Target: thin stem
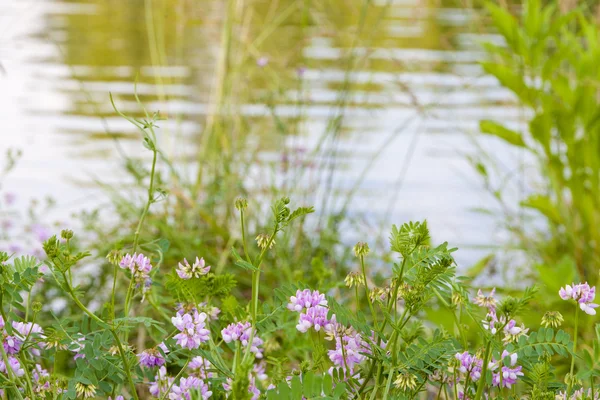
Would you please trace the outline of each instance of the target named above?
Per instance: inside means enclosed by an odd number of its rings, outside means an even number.
[[[569,380],[566,394],[569,395],[572,387],[573,381],[573,376],[576,353],[577,342],[578,338],[578,333],[579,311],[579,304],[576,302],[575,322],[574,333],[573,343],[572,358],[570,367]]]
[[[186,362],[179,372],[175,377],[163,395],[160,399],[161,400],[165,400],[169,394],[173,386],[186,370],[187,367],[191,360],[191,358],[188,358]]]
[[[242,240],[242,244],[245,256],[246,256],[246,260],[250,263],[251,263],[250,258],[249,251],[248,253],[247,247],[245,231],[245,220],[244,211],[243,207],[240,207],[240,218],[241,226]]]
[[[363,276],[364,281],[367,300],[372,316],[375,329],[378,329],[378,324],[376,319],[376,315],[374,309],[373,304],[371,300],[370,294],[370,290],[368,284],[365,265],[364,259],[364,255],[361,254],[360,257],[361,268]]]
[[[157,150],[153,148],[153,158],[150,177],[150,184],[148,190],[148,198],[146,204],[144,208],[134,235],[133,252],[135,253],[138,245],[140,232],[147,214],[151,205],[153,201],[154,191],[154,185],[155,173],[157,157]],[[157,145],[154,143],[152,144],[155,146]]]
[[[118,269],[116,264],[114,265],[113,276],[113,284],[111,297],[112,311],[112,319],[114,320],[116,316],[115,303],[116,286]]]
[[[488,362],[491,350],[491,346],[492,340],[490,339],[487,344],[483,361],[483,366],[481,376],[475,398],[475,400],[479,400],[482,398],[484,386],[485,386],[487,370],[488,368]]]

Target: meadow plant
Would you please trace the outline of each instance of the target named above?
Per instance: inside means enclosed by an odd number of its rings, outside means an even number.
[[[0,302],[2,338],[0,372],[3,399],[75,399],[98,398],[123,399],[299,399],[303,398],[386,399],[482,399],[487,398],[578,399],[599,397],[596,382],[599,372],[600,328],[596,340],[579,347],[567,332],[559,329],[563,317],[551,310],[541,318],[545,327],[532,332],[520,317],[537,292],[533,287],[517,298],[480,290],[473,292],[465,278],[455,276],[454,250],[445,243],[432,247],[426,222],[392,226],[391,249],[399,256],[384,280],[374,283],[368,267],[369,245],[360,242],[355,246],[356,266],[351,288],[341,282],[317,289],[290,283],[268,288],[272,296],[258,297],[262,269],[278,267],[262,262],[271,242],[295,220],[313,212],[312,208],[289,209],[290,199],[282,198],[273,203],[271,229],[264,245],[248,246],[244,227],[233,266],[241,274],[252,274],[252,292],[234,296],[234,275],[213,273],[199,255],[191,266],[185,259],[175,265],[160,264],[160,250],[141,242],[134,253],[110,254],[117,276],[115,293],[125,293],[125,302],[117,302],[120,296],[107,295],[104,304],[93,309],[80,301],[80,290],[74,283],[79,268],[91,254],[72,249],[73,232],[66,230],[44,242],[45,261],[0,253]],[[37,302],[30,302],[36,286],[53,279],[81,312],[59,319]],[[592,324],[595,312],[595,287],[582,283],[566,285],[555,296],[572,303],[578,324]],[[442,309],[453,315],[455,325],[448,330],[427,315],[428,309]],[[478,340],[467,340],[464,319],[475,323]],[[242,224],[249,205],[241,200],[236,203]],[[562,372],[560,359],[571,361],[570,369]],[[46,275],[39,271],[43,264],[48,268]]]

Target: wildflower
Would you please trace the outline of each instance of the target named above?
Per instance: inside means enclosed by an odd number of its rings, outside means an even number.
[[[178,314],[171,319],[173,324],[180,332],[174,336],[179,346],[190,349],[196,349],[203,343],[208,341],[210,332],[206,327],[205,329],[207,316],[206,313],[198,313],[197,311],[193,311],[193,313]]]
[[[79,382],[77,382],[75,386],[77,396],[80,396],[84,398],[91,398],[95,396],[96,391],[96,387],[92,384],[86,384]]]
[[[4,349],[7,354],[12,355],[18,353],[20,349],[22,344],[21,340],[14,336],[7,336],[4,338],[3,345]]]
[[[240,197],[235,200],[235,208],[241,211],[247,208],[248,206],[248,204],[247,199],[243,198]]]
[[[557,328],[561,326],[564,319],[561,313],[556,311],[548,311],[550,312],[546,312],[542,318],[541,324],[546,328],[550,327]]]
[[[480,288],[478,291],[477,296],[473,299],[473,303],[478,305],[482,307],[487,307],[490,311],[495,309],[497,302],[497,301],[494,296],[495,294],[495,288],[493,288],[489,295],[485,296],[481,290]]]
[[[529,329],[524,327],[523,323],[520,327],[516,326],[516,320],[510,320],[508,324],[504,328],[505,338],[502,340],[506,343],[513,342],[517,341],[519,337],[527,334]]]
[[[307,309],[318,305],[326,307],[328,304],[324,294],[319,293],[318,291],[312,291],[308,289],[303,290],[297,290],[296,295],[290,297],[290,302],[287,307],[291,311],[301,312],[305,308]]]
[[[16,358],[12,356],[8,356],[8,363],[11,369],[16,376],[19,377],[24,376],[25,372],[17,358]],[[0,360],[0,372],[5,373],[7,373],[6,366],[6,365],[3,360]]]
[[[250,337],[252,332],[252,328],[250,322],[245,322],[243,323],[239,322],[230,324],[221,331],[222,336],[225,343],[228,343],[239,340],[243,346],[248,346]],[[262,349],[258,348],[263,344],[263,340],[256,335],[256,330],[254,330],[254,334],[251,345],[251,352],[254,353],[257,358],[263,358]]]
[[[120,268],[125,269],[129,269],[135,282],[139,284],[144,282],[144,285],[149,278],[149,274],[152,268],[152,266],[149,259],[142,254],[133,253],[133,255],[127,254],[124,256],[119,264]]]
[[[13,321],[11,325],[16,332],[16,337],[22,342],[29,338],[30,339],[34,338],[38,339],[36,345],[29,347],[29,351],[36,356],[40,356],[40,349],[43,349],[45,347],[45,343],[42,341],[46,339],[43,329],[38,324],[30,322],[26,323],[22,322],[17,322]]]
[[[402,390],[412,390],[416,388],[418,383],[417,378],[414,374],[406,373],[401,373],[395,378],[394,385],[398,388]]]
[[[116,396],[114,400],[125,400],[123,396],[121,395],[117,395],[119,396]],[[112,397],[110,396],[109,395],[108,400],[112,400]]]
[[[454,356],[460,363],[459,367],[459,371],[464,374],[468,374],[473,382],[478,381],[481,377],[482,368],[483,364],[483,360],[471,355],[466,351],[463,353],[458,353]]]
[[[196,376],[201,379],[205,380],[213,377],[213,373],[208,371],[213,365],[207,360],[200,356],[197,356],[192,359],[188,365],[188,369],[192,370],[192,375]]]
[[[365,358],[365,347],[368,346],[362,339],[361,335],[349,329],[346,334],[335,337],[336,346],[335,350],[329,350],[328,355],[333,364],[344,372],[353,375],[354,369],[356,365],[361,363]]]
[[[364,242],[358,242],[354,247],[353,249],[356,257],[363,257],[367,255],[370,251],[368,244]]]
[[[211,267],[209,266],[205,266],[205,262],[203,258],[198,259],[197,256],[195,262],[190,266],[189,262],[185,259],[183,260],[183,264],[179,262],[178,266],[177,273],[180,278],[185,280],[193,278],[198,278],[201,276],[205,275],[210,271]]]
[[[179,385],[173,385],[167,399],[174,400],[190,400],[192,395],[191,390],[193,389],[200,390],[201,399],[205,400],[211,397],[212,393],[209,389],[207,384],[203,381],[196,377],[191,377],[185,378],[181,377]]]
[[[595,287],[590,287],[587,282],[571,286],[567,285],[559,290],[559,295],[563,300],[567,300],[572,299],[576,301],[581,309],[583,311],[590,315],[595,315],[596,313],[595,307],[598,307],[598,304],[592,303],[595,298]]]
[[[275,244],[276,244],[274,239],[271,239],[270,235],[264,234],[259,234],[255,239],[259,248],[263,250],[267,248],[272,249]]]
[[[158,366],[162,366],[165,362],[165,360],[162,354],[159,350],[155,349],[148,349],[137,355],[139,359],[139,363],[144,367],[151,368]]]
[[[364,277],[363,275],[357,272],[350,272],[346,277],[344,281],[346,286],[350,288],[354,287],[355,286],[359,287],[364,285],[365,284]]]
[[[509,388],[517,382],[518,377],[525,375],[521,371],[523,366],[515,366],[518,360],[518,355],[515,353],[509,354],[505,349],[501,355],[501,359],[504,359],[506,357],[510,357],[510,366],[502,366],[500,372],[495,372],[499,364],[503,361],[497,361],[497,362],[493,360],[490,364],[489,369],[493,372],[492,383],[493,386],[499,386]]]
[[[318,333],[328,322],[327,316],[328,314],[328,308],[320,306],[315,306],[308,309],[303,313],[300,314],[299,322],[296,326],[297,330],[305,334],[312,326]]]

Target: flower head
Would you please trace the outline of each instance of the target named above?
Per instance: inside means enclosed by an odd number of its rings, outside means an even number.
[[[229,324],[228,326],[221,331],[222,336],[225,343],[228,343],[239,340],[243,346],[248,346],[250,338],[252,335],[252,328],[250,322],[238,322]],[[258,337],[255,330],[250,347],[251,345],[251,352],[254,353],[256,358],[263,358],[262,349],[259,347],[263,345],[263,340]]]
[[[545,327],[548,328],[548,327],[557,328],[561,326],[564,319],[561,313],[556,311],[547,311],[542,318],[541,324]]]
[[[191,266],[186,258],[183,260],[183,264],[179,263],[176,271],[179,277],[186,280],[193,278],[198,278],[206,274],[210,271],[211,267],[205,265],[204,259],[196,257],[195,261]]]
[[[148,368],[152,368],[157,366],[159,367],[165,364],[165,360],[162,354],[159,350],[155,348],[156,349],[148,349],[137,355],[138,356],[140,365]]]
[[[363,275],[358,272],[350,272],[346,277],[344,281],[346,286],[350,288],[354,287],[355,286],[359,287],[364,285],[365,283]]]
[[[208,341],[210,332],[206,327],[206,322],[207,317],[206,313],[199,313],[196,309],[192,312],[183,314],[179,313],[171,319],[173,324],[180,332],[173,337],[177,340],[177,344],[184,348],[193,349],[199,348],[201,344]]]
[[[584,283],[570,285],[567,285],[559,290],[559,295],[563,300],[567,300],[572,299],[577,301],[581,310],[590,315],[595,315],[598,304],[592,303],[595,298],[595,287],[590,287],[588,283]]]
[[[301,312],[302,310],[317,306],[327,306],[327,301],[324,294],[317,291],[312,291],[308,289],[303,290],[297,290],[296,295],[290,297],[290,302],[287,307],[291,311]]]
[[[496,298],[494,297],[495,293],[495,288],[493,288],[489,295],[485,296],[481,290],[482,289],[478,290],[477,296],[473,299],[473,303],[474,303],[482,307],[487,307],[490,311],[495,309],[497,302]]]
[[[417,378],[414,374],[406,373],[398,374],[393,384],[398,388],[405,391],[408,390],[412,390],[416,388],[418,383]]]
[[[91,398],[95,396],[96,392],[96,387],[92,384],[86,384],[79,382],[77,382],[75,386],[76,391],[77,395],[82,397],[83,398]]]

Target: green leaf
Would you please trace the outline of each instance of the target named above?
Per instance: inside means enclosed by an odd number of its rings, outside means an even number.
[[[480,128],[481,132],[487,134],[495,136],[513,145],[525,148],[527,147],[520,133],[516,132],[505,127],[493,121],[489,120],[484,120],[480,122]]]
[[[236,265],[243,268],[247,270],[256,271],[260,270],[259,269],[251,263],[246,261],[247,260],[242,259],[233,246],[231,250],[236,262],[235,260],[235,265]]]

